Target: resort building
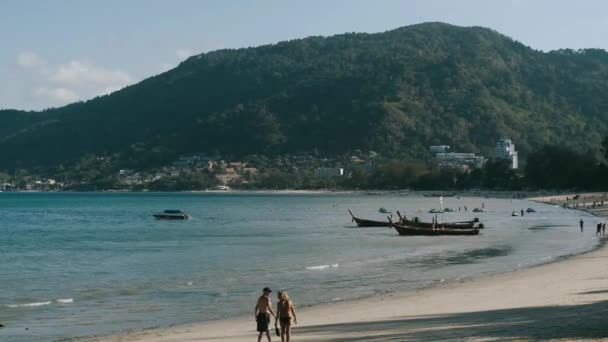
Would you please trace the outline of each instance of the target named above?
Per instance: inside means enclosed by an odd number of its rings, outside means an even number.
[[[236,171],[234,168],[224,168],[224,173],[215,175],[217,180],[223,185],[229,184],[230,183],[240,178],[240,176]]]
[[[447,153],[450,148],[450,146],[446,145],[439,145],[437,146],[430,146],[430,152],[435,154],[438,153]]]
[[[477,156],[473,153],[457,153],[451,152],[449,153],[436,153],[435,157],[438,162],[440,166],[447,167],[475,168],[479,168],[482,167],[485,161],[485,157]]]
[[[344,176],[344,169],[342,168],[337,168],[321,167],[316,169],[315,168],[314,175],[315,177],[320,178],[330,178],[340,176]]]
[[[516,170],[518,167],[518,153],[515,149],[515,146],[510,139],[500,139],[496,145],[495,150],[495,158],[503,160],[508,160],[511,168]]]
[[[430,152],[434,154],[437,162],[440,167],[455,167],[463,169],[463,170],[482,167],[485,161],[485,157],[478,156],[473,153],[464,153],[448,152],[451,146],[445,145],[439,145],[435,146],[430,146]]]

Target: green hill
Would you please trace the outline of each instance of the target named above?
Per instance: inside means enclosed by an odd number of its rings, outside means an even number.
[[[562,50],[546,53],[535,50],[489,29],[478,27],[460,27],[439,23],[425,23],[376,34],[349,33],[330,37],[313,37],[252,48],[216,51],[191,57],[176,68],[109,95],[38,113],[0,110],[0,168],[51,166],[77,159],[85,154],[120,153],[143,166],[161,163],[180,154],[195,152],[218,152],[237,156],[255,153],[271,155],[315,150],[330,155],[359,149],[376,151],[386,155],[423,158],[428,156],[427,147],[433,144],[447,144],[459,151],[481,152],[489,156],[496,141],[504,136],[511,137],[523,155],[546,144],[561,144],[581,150],[596,147],[607,132],[608,115],[608,53],[602,50]]]

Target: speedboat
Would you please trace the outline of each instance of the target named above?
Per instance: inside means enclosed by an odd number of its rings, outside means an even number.
[[[527,208],[526,212],[528,213],[532,213],[537,211],[536,210],[532,208]]]
[[[511,215],[512,216],[520,216],[518,212],[517,211],[513,211]]]
[[[184,220],[192,218],[185,212],[181,210],[168,209],[170,210],[165,210],[162,212],[156,213],[152,215],[157,219],[162,220]]]
[[[485,209],[481,208],[475,208],[471,211],[476,212],[485,212]]]

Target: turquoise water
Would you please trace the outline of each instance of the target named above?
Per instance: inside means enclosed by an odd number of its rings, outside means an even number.
[[[47,341],[76,336],[111,333],[131,329],[219,319],[251,313],[255,300],[265,285],[275,289],[289,289],[298,307],[359,298],[386,292],[419,288],[447,281],[530,266],[592,249],[597,243],[593,227],[597,219],[582,213],[520,200],[473,198],[444,198],[444,206],[455,208],[467,206],[470,210],[441,215],[446,220],[463,220],[478,216],[488,228],[476,237],[401,237],[389,228],[353,228],[347,209],[362,217],[381,220],[385,217],[377,208],[384,207],[430,220],[430,214],[415,213],[439,206],[439,199],[410,196],[368,196],[349,194],[275,194],[227,193],[0,193],[0,322],[7,326],[0,330],[1,341]],[[156,221],[151,213],[170,208],[187,210],[194,218],[187,221]],[[534,207],[537,213],[511,218],[511,211]],[[486,213],[470,213],[471,209],[484,203]],[[578,220],[582,217],[586,223],[585,233],[579,233]]]

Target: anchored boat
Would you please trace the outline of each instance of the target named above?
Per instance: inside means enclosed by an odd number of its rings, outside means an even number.
[[[152,215],[157,219],[162,220],[184,220],[192,218],[185,212],[181,210],[168,209],[170,210],[165,210],[162,212],[156,213]]]
[[[356,223],[358,227],[390,227],[390,223],[386,221],[378,221],[359,218],[354,216],[350,209],[348,211],[352,217],[352,221]]]
[[[479,223],[479,219],[475,217],[472,221],[450,222],[446,222],[440,223],[435,221],[433,222],[425,222],[417,220],[417,218],[410,220],[402,216],[398,210],[397,214],[400,220],[400,224],[404,226],[416,228],[437,228],[460,229],[477,229],[484,228],[483,224]],[[477,227],[474,226],[477,224]]]
[[[479,235],[479,229],[457,229],[437,228],[439,229],[427,228],[411,227],[403,225],[394,224],[389,217],[389,221],[392,227],[396,229],[399,235],[406,236],[429,236],[452,235]]]

